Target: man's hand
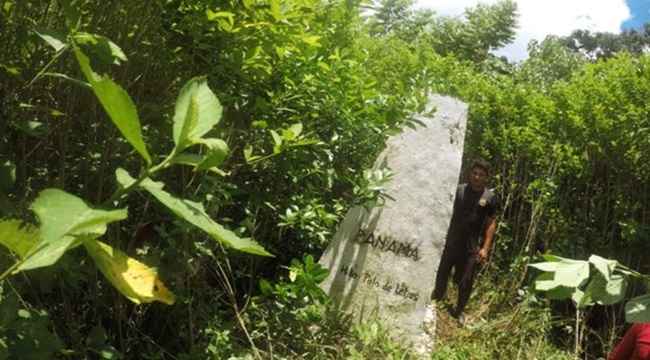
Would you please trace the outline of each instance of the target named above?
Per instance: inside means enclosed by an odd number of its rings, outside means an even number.
[[[480,262],[484,260],[488,257],[489,252],[487,248],[481,248],[477,254],[477,262]]]

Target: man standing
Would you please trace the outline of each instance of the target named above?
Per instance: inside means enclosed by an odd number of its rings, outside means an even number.
[[[451,270],[454,269],[454,281],[458,286],[458,297],[455,316],[461,327],[465,322],[464,309],[470,297],[472,289],[475,265],[487,258],[492,244],[497,225],[496,216],[499,206],[497,196],[490,190],[486,188],[487,179],[489,175],[489,164],[483,160],[475,160],[471,166],[469,176],[469,183],[458,186],[453,208],[453,212],[443,252],[437,273],[433,299],[437,301],[443,300]],[[484,228],[483,242],[479,245],[479,238]]]

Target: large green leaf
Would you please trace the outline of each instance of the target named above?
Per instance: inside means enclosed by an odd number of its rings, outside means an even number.
[[[213,139],[201,139],[197,140],[197,142],[204,145],[206,150],[205,158],[196,168],[197,171],[205,170],[221,165],[226,158],[228,154],[229,149],[227,144],[223,140],[219,139]]]
[[[52,265],[72,246],[78,236],[86,236],[97,237],[105,232],[105,225],[110,222],[122,220],[127,217],[127,209],[109,210],[93,209],[80,198],[57,189],[47,189],[42,191],[30,207],[36,214],[40,221],[41,246],[29,254],[17,270],[23,270]]]
[[[146,161],[150,165],[152,161],[142,137],[140,122],[135,106],[127,92],[122,88],[111,80],[107,75],[101,77],[92,70],[89,59],[85,56],[81,50],[75,47],[74,51],[77,59],[82,69],[96,96],[113,122],[122,134],[127,140],[141,155]]]
[[[26,255],[35,249],[39,245],[40,241],[38,230],[30,224],[23,224],[18,220],[7,220],[0,222],[0,244],[6,247],[20,258],[25,258]]]
[[[202,204],[173,196],[162,189],[164,184],[147,179],[145,179],[139,185],[151,194],[158,200],[175,214],[197,227],[201,229],[223,244],[238,250],[258,255],[273,256],[251,238],[241,238],[231,231],[212,220],[206,212]],[[136,181],[123,169],[119,168],[116,171],[116,177],[121,186],[126,187]]]
[[[125,219],[127,216],[127,209],[109,210],[95,209],[90,206],[82,199],[58,189],[47,189],[42,191],[30,207],[37,215],[41,223],[40,230],[42,239],[46,242],[55,241],[62,236],[67,235],[80,235],[84,233],[92,233],[100,235],[104,232],[103,228],[108,223]]]
[[[562,259],[559,264],[555,272],[555,281],[558,285],[575,288],[584,283],[589,277],[589,263],[586,261],[578,260]]]
[[[62,50],[62,49],[66,47],[67,43],[66,35],[62,33],[55,30],[49,29],[41,26],[35,23],[33,26],[37,34],[43,39],[58,52]]]
[[[541,274],[535,279],[534,286],[535,290],[538,291],[548,291],[552,289],[557,286],[554,281],[554,274],[551,272],[545,272]]]
[[[545,272],[554,272],[556,271],[558,266],[558,262],[541,262],[543,263],[538,263],[528,264],[528,266],[538,269]]]
[[[555,281],[553,272],[544,272],[537,277],[535,281],[535,291],[542,291],[546,292],[546,296],[550,299],[560,300],[569,298],[574,296],[578,296],[582,292],[575,288],[560,285]]]
[[[571,288],[575,288],[579,286],[589,278],[589,262],[580,260],[573,260],[558,257],[556,261],[547,262],[532,264],[528,265],[546,272],[554,273],[552,283],[547,284],[549,290],[550,289],[556,286],[562,286]]]
[[[570,298],[574,298],[574,296],[578,296],[578,298],[581,291],[575,288],[563,286],[556,286],[546,292],[546,296],[550,299],[556,300],[560,300]]]
[[[571,296],[571,300],[572,299],[574,303],[579,305],[585,302],[588,297],[587,293],[582,291],[582,290],[575,288]]]
[[[101,59],[107,63],[111,63],[119,66],[120,61],[127,61],[126,55],[123,52],[120,47],[107,38],[103,36],[85,33],[77,33],[75,36],[75,41],[79,44],[83,44],[87,46]]]
[[[606,259],[596,255],[591,255],[588,261],[604,276],[605,280],[609,281],[618,263],[617,261],[613,260]]]
[[[174,119],[174,139],[180,151],[181,150],[191,145],[190,137],[192,132],[196,127],[198,123],[199,106],[195,94],[190,94],[187,105],[184,121],[176,121],[176,116]],[[178,134],[176,132],[178,124],[182,125]],[[177,107],[178,109],[178,102]]]
[[[189,140],[202,137],[219,122],[222,112],[222,108],[217,98],[207,85],[207,81],[205,77],[192,78],[181,90],[175,105],[174,125],[173,134],[175,143],[181,150],[189,145]]]
[[[29,254],[21,264],[16,269],[14,273],[26,270],[49,266],[57,262],[67,250],[74,247],[73,244],[76,244],[76,239],[72,236],[62,236],[56,241],[48,243],[43,242],[38,246],[36,250]]]
[[[650,294],[646,294],[631,299],[625,306],[626,316],[626,321],[634,323],[640,322],[644,322],[646,323],[650,322]]]
[[[542,258],[547,261],[550,262],[557,262],[562,260],[564,258],[548,253],[544,254],[542,254],[541,257]]]
[[[603,305],[609,305],[617,303],[623,300],[627,287],[627,277],[619,274],[613,274],[608,281],[600,272],[594,274],[585,292],[590,300],[588,304],[585,299],[584,305],[589,305],[593,302]]]
[[[204,155],[192,154],[182,154],[176,156],[171,160],[171,164],[175,164],[191,166],[193,167],[195,171],[199,169],[199,164],[205,164],[208,160],[207,156],[208,154]],[[218,168],[214,166],[207,168],[206,170],[222,176],[226,175],[226,173]]]

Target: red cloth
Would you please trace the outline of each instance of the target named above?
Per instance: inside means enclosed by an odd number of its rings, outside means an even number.
[[[635,323],[628,331],[623,338],[612,352],[607,359],[610,360],[650,360],[650,323]]]

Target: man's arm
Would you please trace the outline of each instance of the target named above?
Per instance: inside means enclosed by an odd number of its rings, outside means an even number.
[[[487,221],[484,239],[483,246],[479,251],[477,255],[477,261],[479,262],[487,258],[492,244],[497,225],[496,218],[494,217],[488,216]]]

